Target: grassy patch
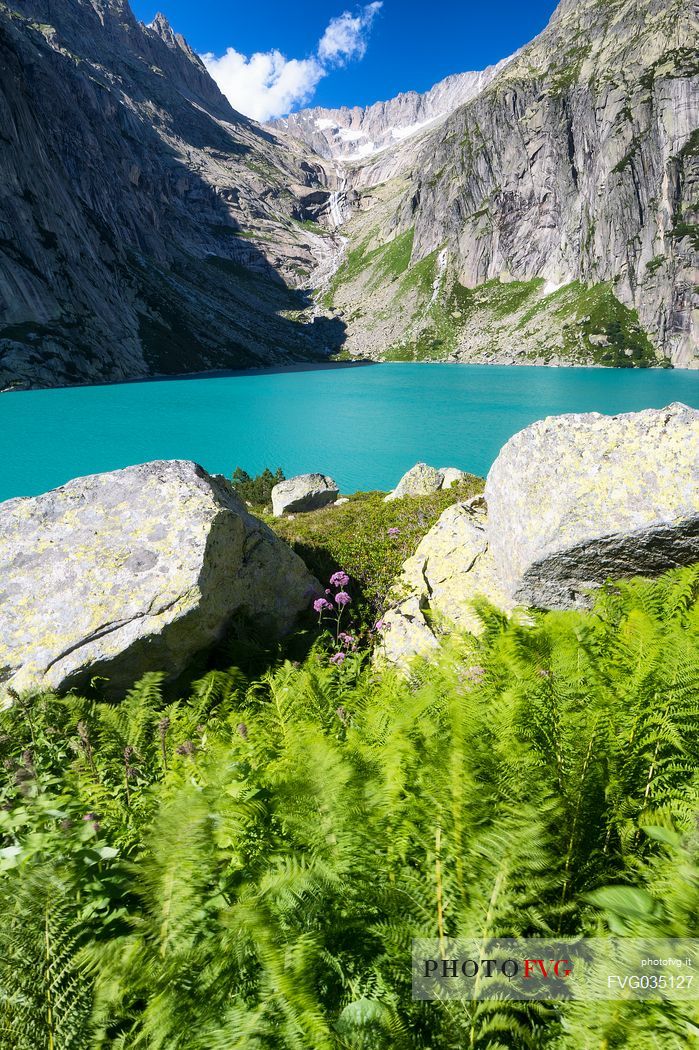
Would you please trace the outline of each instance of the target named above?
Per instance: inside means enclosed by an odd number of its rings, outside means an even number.
[[[610,283],[599,283],[588,288],[577,280],[540,300],[527,309],[517,327],[522,330],[539,315],[550,314],[553,324],[563,336],[562,354],[569,359],[580,359],[609,367],[647,367],[660,363],[652,343],[641,327],[637,312],[628,308],[617,299]],[[596,336],[604,336],[607,342],[600,345],[590,339]],[[663,263],[661,258],[654,268]]]
[[[320,581],[325,582],[335,570],[343,569],[351,576],[353,598],[352,619],[366,627],[371,625],[385,608],[386,597],[405,560],[413,554],[421,540],[448,506],[482,492],[484,481],[474,476],[467,484],[423,497],[407,497],[384,504],[384,492],[357,493],[344,505],[298,515],[292,520],[264,515],[267,524],[297,552]],[[399,534],[394,537],[388,535],[389,528],[399,528]]]
[[[444,166],[433,174],[428,181],[429,188],[433,189],[437,184],[441,178],[445,170]]]
[[[502,282],[494,279],[470,290],[456,281],[432,305],[429,312],[429,325],[415,335],[388,349],[384,356],[388,361],[413,361],[443,359],[457,348],[460,335],[468,326],[493,334],[493,344],[505,348],[503,340],[507,334],[532,339],[531,325],[543,325],[540,344],[526,353],[528,357],[549,359],[559,355],[569,360],[615,367],[647,367],[664,363],[641,326],[636,311],[628,308],[617,299],[610,284],[597,284],[587,288],[579,282],[574,282],[547,296],[542,296],[544,281],[538,278],[530,281]]]
[[[408,270],[412,253],[414,238],[414,228],[412,228],[397,236],[387,244],[382,246],[374,251],[371,256],[371,261],[376,283],[386,280],[394,280]]]
[[[578,82],[583,64],[591,49],[589,45],[583,44],[570,48],[565,54],[557,56],[555,65],[549,72],[549,84],[553,94],[559,95],[574,84]]]
[[[388,361],[408,361],[431,360],[447,357],[456,347],[460,333],[470,321],[485,326],[506,318],[520,310],[528,300],[539,292],[544,283],[540,278],[525,282],[503,282],[492,280],[470,290],[456,281],[452,282],[443,295],[438,296],[429,312],[429,325],[415,336],[389,349],[384,356]],[[420,287],[425,293],[431,292],[434,279],[434,261],[430,269],[426,268],[413,278],[414,271],[424,264],[419,264],[411,269],[404,279],[412,287]],[[432,255],[422,263],[433,260]]]
[[[276,169],[263,158],[259,158],[257,161],[245,160],[245,167],[250,171],[256,174],[264,180],[273,182],[278,179],[279,173]]]
[[[349,250],[342,264],[334,276],[329,288],[323,298],[323,303],[328,307],[332,307],[335,294],[341,285],[350,283],[366,271],[371,271],[374,286],[383,281],[396,279],[409,268],[415,230],[411,228],[388,243],[370,250],[369,247],[377,231],[373,231],[354,248]]]
[[[398,291],[399,298],[414,290],[426,296],[431,295],[436,277],[438,249],[412,266],[403,274]]]
[[[315,233],[322,233],[323,229],[317,221],[309,219],[300,220],[294,217],[293,221],[298,227],[307,231]]]
[[[327,291],[322,298],[323,305],[329,308],[333,306],[335,293],[340,286],[351,282],[361,273],[365,266],[372,235],[371,233],[355,247],[348,250],[341,265],[333,276]]]
[[[524,282],[520,281],[502,282],[498,280],[491,280],[472,292],[468,289],[463,289],[468,294],[460,297],[464,305],[473,305],[487,308],[495,318],[502,319],[520,310],[527,300],[539,292],[544,287],[544,280],[537,278]]]
[[[445,344],[444,340],[436,336],[428,334],[422,334],[417,337],[389,347],[383,355],[382,359],[389,362],[432,361],[447,356],[450,348]]]
[[[699,72],[699,61],[695,50],[688,48],[679,48],[665,54],[643,73],[639,81],[640,85],[647,90],[652,90],[655,79],[675,79],[696,76]]]
[[[677,155],[682,158],[695,157],[699,155],[699,129],[695,129],[688,140]]]
[[[613,173],[620,174],[624,172],[631,164],[634,157],[641,147],[643,139],[639,136],[634,136],[630,143],[627,151],[623,158],[616,164],[612,170]]]
[[[663,254],[655,257],[647,264],[646,271],[648,274],[652,274],[662,267],[662,265],[666,262],[666,258]]]
[[[670,234],[673,238],[678,239],[688,238],[691,242],[693,249],[699,251],[699,224],[682,221],[677,221],[673,227]]]
[[[610,285],[606,283],[597,284],[587,288],[576,281],[567,287],[569,294],[557,312],[561,320],[568,318],[574,323],[567,330],[567,351],[574,343],[579,346],[581,341],[595,363],[615,367],[647,367],[658,363],[657,354],[647,335],[640,326],[637,311],[629,309],[616,298]],[[589,337],[596,334],[606,336],[609,343],[605,346],[594,346]]]

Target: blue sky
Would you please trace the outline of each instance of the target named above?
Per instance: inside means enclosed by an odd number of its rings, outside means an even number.
[[[557,0],[500,0],[496,3],[449,0],[392,0],[354,5],[344,2],[276,0],[242,3],[231,0],[131,0],[136,16],[148,23],[160,8],[177,31],[183,33],[196,51],[208,55],[210,69],[235,106],[260,120],[305,104],[328,106],[368,104],[410,89],[422,91],[450,73],[480,69],[503,58],[534,37],[547,24]]]

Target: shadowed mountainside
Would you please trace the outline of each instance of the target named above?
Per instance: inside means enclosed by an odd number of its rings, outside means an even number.
[[[58,385],[188,371],[322,359],[341,345],[344,327],[340,320],[316,318],[307,293],[300,291],[315,263],[329,251],[327,231],[309,232],[303,223],[327,198],[323,168],[307,147],[268,132],[232,109],[194,53],[160,15],[149,28],[137,22],[125,0],[17,0],[13,6],[0,4],[0,317],[0,385]]]

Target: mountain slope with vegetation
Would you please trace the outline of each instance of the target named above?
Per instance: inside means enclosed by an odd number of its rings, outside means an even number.
[[[490,83],[437,127],[404,144],[342,167],[351,212],[343,231],[349,238],[345,258],[323,300],[348,324],[347,353],[377,358],[627,365],[671,364],[680,367],[699,367],[699,295],[695,278],[699,261],[699,75],[699,16],[692,0],[612,0],[562,0],[546,30],[508,63]]]
[[[697,366],[699,153],[698,18],[693,1],[563,0],[544,33],[513,57],[482,73],[450,77],[424,96],[411,93],[364,110],[306,111],[265,128],[232,110],[198,57],[160,14],[149,27],[137,22],[125,0],[4,0],[0,5],[0,132],[4,146],[0,160],[0,387],[49,386],[348,356],[382,359]],[[364,158],[349,159],[346,151],[366,139],[372,147]]]

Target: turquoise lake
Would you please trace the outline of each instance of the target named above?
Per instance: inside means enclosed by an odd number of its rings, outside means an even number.
[[[545,415],[573,412],[615,413],[663,406],[678,400],[699,408],[699,371],[586,369],[430,364],[390,364],[373,366],[325,368],[11,393],[0,396],[1,454],[0,500],[43,492],[74,477],[155,459],[193,458],[210,471],[230,475],[238,464],[251,473],[281,466],[287,475],[315,471],[333,475],[343,491],[392,487],[406,470],[421,460],[436,466],[455,466],[484,476],[504,443],[515,432]]]

